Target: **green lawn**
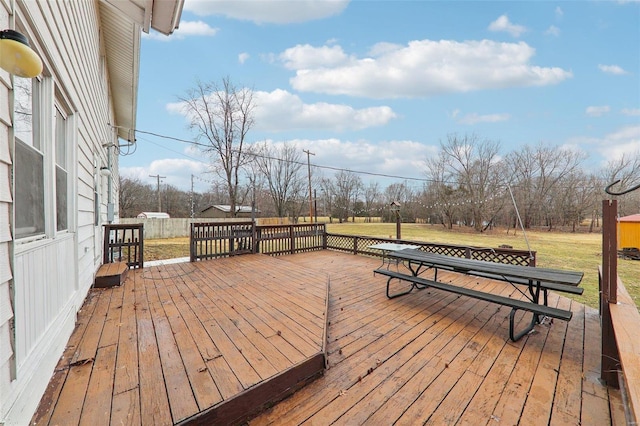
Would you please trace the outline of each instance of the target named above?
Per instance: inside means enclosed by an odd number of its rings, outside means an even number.
[[[598,267],[601,263],[601,234],[548,232],[544,231],[526,231],[531,251],[537,251],[537,266],[581,271],[585,274],[581,285],[585,290],[583,296],[574,296],[574,299],[593,307],[598,307]],[[402,239],[409,240],[493,248],[506,244],[516,249],[527,250],[527,243],[522,231],[495,230],[480,234],[466,228],[456,228],[450,231],[438,225],[402,224]],[[145,240],[145,261],[189,256],[189,238],[175,238],[158,240]],[[327,232],[340,234],[395,238],[395,224],[374,223],[370,224],[362,223],[327,224]],[[618,274],[636,304],[640,307],[640,261],[618,259]]]

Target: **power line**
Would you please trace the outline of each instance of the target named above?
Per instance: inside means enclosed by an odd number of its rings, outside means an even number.
[[[342,171],[371,176],[395,179],[433,183],[438,182],[432,179],[410,177],[395,175],[363,171],[336,167],[330,166],[313,164],[313,167],[334,171]],[[210,146],[198,142],[155,133],[136,129],[136,132],[150,135],[179,142],[186,143],[207,148]],[[303,165],[301,166],[307,165],[307,163],[299,161],[287,160],[258,153],[252,152],[245,152],[246,155],[272,160],[281,161],[287,161],[293,164]],[[232,151],[238,153],[237,149]],[[154,143],[153,142],[146,140],[148,142]]]
[[[303,165],[311,165],[319,169],[351,173],[369,176],[416,182],[441,184],[458,185],[458,181],[447,181],[425,178],[419,178],[380,173],[349,169],[331,166],[307,163],[300,161],[288,160],[255,152],[245,152],[244,154],[275,161],[286,161],[292,164]],[[210,146],[193,140],[188,140],[147,131],[135,129],[135,132],[149,135],[165,139],[173,140],[178,142],[191,144],[205,148],[210,148]],[[141,139],[145,141],[201,163],[208,164],[208,163],[180,152],[169,149],[160,144],[154,142],[147,139]],[[521,186],[517,184],[511,184],[511,188],[517,188]],[[500,187],[506,189],[509,185],[503,183]],[[558,184],[557,188],[561,188],[565,186],[559,185]],[[239,153],[235,148],[232,152]]]

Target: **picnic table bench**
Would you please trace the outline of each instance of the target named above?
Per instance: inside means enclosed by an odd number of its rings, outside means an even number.
[[[572,316],[572,312],[548,306],[547,290],[561,291],[573,294],[582,294],[582,289],[577,287],[583,276],[582,272],[568,271],[507,264],[455,257],[430,253],[415,249],[405,249],[387,253],[388,256],[402,262],[408,269],[408,273],[378,267],[374,272],[388,277],[386,294],[389,299],[408,294],[415,289],[422,289],[430,287],[511,307],[509,333],[511,340],[516,341],[531,331],[540,320],[540,315],[569,321]],[[524,300],[489,293],[438,281],[438,269],[504,281],[514,286],[525,298]],[[520,333],[515,332],[515,315],[518,310],[532,312],[532,318],[528,326]],[[408,282],[410,286],[408,290],[393,294],[390,293],[390,282],[395,279]],[[428,270],[434,271],[433,280],[419,276]],[[527,285],[528,295],[517,287]],[[543,300],[539,300],[542,292]]]

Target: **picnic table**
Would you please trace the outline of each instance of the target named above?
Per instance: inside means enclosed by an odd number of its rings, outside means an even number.
[[[582,295],[582,289],[578,287],[584,273],[578,272],[499,263],[435,254],[416,249],[403,249],[387,252],[386,256],[405,265],[409,273],[380,268],[376,269],[374,273],[387,276],[387,298],[393,298],[405,295],[416,289],[431,287],[511,307],[509,334],[512,341],[516,341],[531,331],[544,316],[570,321],[572,312],[548,306],[548,291],[553,290]],[[518,299],[489,293],[438,281],[438,273],[439,269],[504,281],[513,285],[525,299]],[[523,331],[516,333],[514,329],[515,315],[518,310],[531,312],[532,318],[529,324]],[[409,289],[391,295],[389,286],[393,279],[409,282]],[[420,276],[429,270],[433,271],[433,279],[428,279]],[[527,287],[528,293],[521,290],[522,285]]]

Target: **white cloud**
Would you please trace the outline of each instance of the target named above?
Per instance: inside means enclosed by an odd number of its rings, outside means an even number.
[[[396,140],[374,143],[365,140],[347,141],[335,138],[317,140],[301,139],[286,141],[295,145],[302,149],[307,149],[316,154],[312,158],[312,164],[356,171],[415,178],[424,178],[424,163],[425,159],[437,153],[438,147],[408,140]],[[376,176],[360,175],[364,182],[382,179]],[[323,169],[322,173],[326,177],[333,174],[333,170]],[[277,144],[277,142],[267,141],[271,144]]]
[[[240,64],[244,64],[250,57],[251,56],[247,53],[245,52],[238,54],[238,60]]]
[[[563,10],[558,6],[557,6],[555,10],[555,14],[558,19],[562,18],[564,14]]]
[[[628,116],[640,116],[640,108],[630,109],[632,108],[625,108],[621,110],[621,112],[622,114]]]
[[[606,135],[599,145],[599,150],[602,156],[608,160],[615,160],[621,158],[622,155],[640,151],[640,125],[624,127],[613,133]]]
[[[605,65],[599,64],[598,67],[602,72],[610,74],[619,75],[623,75],[628,73],[624,69],[617,65]]]
[[[397,116],[389,106],[381,106],[358,109],[342,104],[334,104],[322,102],[307,104],[298,96],[280,89],[270,92],[254,91],[255,112],[255,129],[274,132],[296,129],[309,129],[335,131],[357,130],[384,125]],[[171,113],[186,116],[181,102],[167,104],[166,109]]]
[[[556,36],[556,37],[560,35],[560,29],[554,25],[551,25],[545,32],[546,35]]]
[[[536,50],[524,42],[514,43],[501,43],[489,40],[460,42],[445,40],[436,41],[421,40],[409,42],[406,46],[387,43],[377,44],[370,50],[377,54],[372,57],[357,58],[344,52],[340,46],[323,47],[297,46],[286,50],[280,57],[287,67],[295,70],[296,74],[290,81],[294,90],[375,98],[403,98],[426,97],[442,94],[515,87],[542,86],[556,84],[572,77],[572,73],[556,67],[541,67],[529,64]]]
[[[496,21],[491,22],[488,28],[490,31],[497,32],[507,32],[512,36],[517,38],[525,32],[527,31],[526,27],[519,25],[514,24],[510,22],[507,15],[502,15],[495,20]]]
[[[340,46],[324,46],[317,48],[307,44],[299,45],[287,49],[279,55],[279,59],[283,62],[284,66],[289,69],[296,70],[320,67],[332,67],[341,65],[347,63],[349,59]]]
[[[335,131],[357,130],[384,125],[397,116],[390,107],[384,106],[355,109],[350,106],[342,104],[333,104],[322,102],[307,104],[302,101],[299,96],[290,93],[284,90],[275,90],[271,92],[255,92],[254,97],[257,106],[256,111],[256,129],[271,131],[278,131],[294,129],[315,129]]]
[[[479,123],[493,123],[505,121],[509,120],[511,116],[507,113],[492,114],[480,115],[476,113],[471,113],[465,115],[458,120],[458,123],[462,124],[471,125]]]
[[[621,128],[600,138],[588,137],[580,137],[572,138],[568,143],[593,151],[602,159],[601,165],[603,165],[612,160],[617,160],[621,158],[623,154],[629,155],[629,153],[640,152],[640,125],[633,125]]]
[[[214,15],[220,15],[235,19],[252,21],[256,23],[273,23],[277,24],[298,23],[321,19],[340,14],[347,6],[350,0],[301,0],[289,1],[255,0],[249,1],[227,0],[218,1],[204,0],[186,0],[184,6],[185,10],[201,16]]]
[[[600,117],[610,112],[610,107],[605,105],[606,106],[591,106],[587,107],[586,112],[587,115],[593,117]]]

